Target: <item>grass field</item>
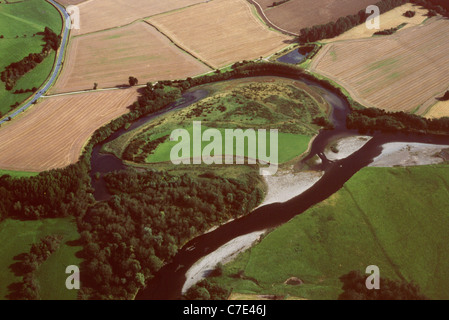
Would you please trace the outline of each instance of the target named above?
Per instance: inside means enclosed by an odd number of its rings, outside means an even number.
[[[60,247],[48,260],[41,265],[37,272],[37,278],[41,288],[40,292],[42,299],[48,300],[49,299],[76,299],[77,295],[76,290],[68,291],[65,286],[65,281],[68,275],[65,272],[66,267],[70,265],[80,265],[82,260],[76,257],[76,253],[81,251],[82,247],[66,244],[68,242],[80,239],[75,222],[68,218],[62,219],[49,219],[37,221],[29,221],[7,220],[0,223],[0,238],[2,245],[0,248],[0,255],[2,258],[0,261],[0,299],[5,299],[9,293],[8,286],[13,283],[21,282],[21,277],[15,276],[10,267],[10,266],[18,261],[13,258],[20,254],[29,252],[31,245],[47,235],[63,235],[64,237]]]
[[[38,175],[38,173],[36,172],[15,171],[4,170],[0,169],[0,176],[6,175],[10,175],[10,176],[15,178],[30,177]]]
[[[302,28],[323,24],[336,20],[341,17],[354,14],[370,5],[378,1],[366,0],[341,0],[337,1],[319,0],[291,0],[279,6],[271,7],[274,1],[272,0],[255,0],[262,8],[270,21],[277,26],[290,32],[298,34]]]
[[[382,277],[399,280],[413,281],[421,287],[422,293],[433,299],[449,299],[449,255],[447,226],[449,222],[449,214],[447,210],[449,203],[449,167],[445,165],[403,168],[365,168],[354,176],[341,190],[325,201],[315,206],[269,234],[259,244],[241,255],[233,262],[225,266],[225,275],[214,280],[229,288],[233,288],[233,293],[288,295],[313,299],[336,299],[342,291],[339,277],[353,270],[358,270],[364,274],[367,265],[378,265]],[[291,286],[283,283],[290,277],[297,277],[305,282],[300,286]],[[229,277],[243,269],[247,280]]]
[[[407,24],[399,30],[402,30],[419,25],[427,19],[428,9],[408,3],[384,13],[380,17],[380,29],[384,30],[397,27],[403,23]],[[372,37],[374,33],[379,30],[369,30],[364,23],[363,23],[334,38],[320,41],[325,43],[346,40],[351,40]],[[416,13],[414,17],[410,18],[405,17],[403,14],[410,10]]]
[[[96,129],[125,113],[129,111],[128,107],[137,99],[138,93],[135,88],[108,91],[87,93],[46,98],[10,123],[5,123],[0,129],[0,155],[0,168],[8,170],[39,172],[51,169],[64,167],[77,161],[84,145]]]
[[[84,34],[126,25],[140,19],[161,13],[174,10],[203,2],[204,0],[136,0],[131,1],[127,0],[92,0],[79,4],[80,14],[80,30],[75,30],[73,35]],[[65,1],[69,3],[74,1]]]
[[[106,151],[122,156],[126,153],[126,158],[132,158],[139,163],[170,162],[170,154],[172,147],[178,143],[168,139],[174,129],[184,128],[192,134],[193,128],[193,121],[201,121],[203,131],[209,128],[217,128],[222,132],[223,144],[226,136],[224,129],[279,129],[279,164],[291,160],[306,151],[310,138],[318,132],[318,127],[312,124],[312,119],[318,116],[326,116],[327,106],[317,92],[302,83],[287,79],[272,77],[258,77],[258,78],[234,80],[201,87],[212,92],[210,96],[184,109],[154,120],[145,126],[130,132],[111,142],[105,147]],[[149,145],[161,138],[153,152],[148,152]],[[203,147],[209,143],[203,142]],[[248,156],[246,152],[242,156]],[[131,149],[135,151],[126,151]]]
[[[415,112],[419,114],[424,114],[430,106],[436,102],[435,97],[448,87],[449,79],[449,58],[447,54],[449,43],[446,36],[449,29],[449,20],[441,18],[433,18],[428,20],[422,25],[403,30],[391,36],[374,37],[369,39],[349,40],[328,44],[324,46],[312,62],[311,70],[335,81],[348,90],[352,97],[364,105],[381,108],[386,110]]]
[[[271,54],[285,47],[291,42],[292,38],[270,30],[256,17],[247,1],[243,0],[214,0],[196,6],[153,17],[148,20],[182,47],[215,68],[222,67],[237,61],[254,59]]]
[[[43,32],[46,25],[56,32],[60,32],[62,28],[62,20],[57,9],[47,2],[43,0],[28,0],[28,1],[6,4],[2,2],[0,5],[0,35],[4,36],[0,41],[0,72],[4,70],[9,64],[20,61],[29,54],[41,52],[43,41],[40,35],[32,36],[39,32]],[[51,53],[39,66],[22,77],[18,82],[13,91],[17,89],[29,89],[41,86],[52,70],[55,54]],[[23,101],[30,97],[31,93],[19,94],[15,94],[5,89],[5,84],[0,81],[0,113],[5,114],[10,111],[10,106]]]
[[[62,72],[58,80],[52,89],[52,92],[64,92],[93,89],[94,83],[98,83],[98,88],[115,87],[113,86],[128,84],[128,76],[134,76],[143,84],[149,81],[184,78],[210,71],[209,68],[178,48],[151,26],[143,22],[139,22],[129,26],[99,33],[73,38],[68,49],[68,55]]]
[[[449,101],[439,101],[433,106],[431,108],[425,115],[425,117],[430,118],[434,118],[449,117]]]

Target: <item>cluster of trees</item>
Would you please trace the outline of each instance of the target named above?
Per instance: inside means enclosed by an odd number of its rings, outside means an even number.
[[[420,289],[418,285],[412,283],[408,283],[404,281],[396,281],[388,279],[380,278],[380,289],[376,290],[368,290],[365,285],[366,275],[364,275],[359,271],[352,271],[347,274],[340,277],[340,279],[343,283],[343,288],[344,292],[339,296],[339,300],[428,300],[427,297],[420,293]]]
[[[49,28],[45,27],[45,31],[38,34],[43,35],[43,39],[45,43],[40,53],[31,53],[26,57],[20,61],[12,63],[6,67],[4,71],[2,71],[0,77],[1,81],[5,83],[5,87],[8,91],[13,89],[17,81],[24,75],[28,72],[32,70],[46,58],[52,49],[56,51],[60,45],[61,40],[60,36],[55,33]]]
[[[416,12],[411,10],[406,11],[403,15],[403,16],[410,18],[414,17],[416,14]]]
[[[449,117],[445,117],[437,119],[429,119],[421,117],[417,115],[411,114],[404,112],[388,112],[380,109],[372,108],[368,108],[360,110],[353,110],[347,117],[347,122],[346,124],[348,129],[356,129],[362,133],[378,131],[391,132],[417,133],[440,134],[449,135]]]
[[[411,0],[411,2],[422,6],[428,9],[429,11],[429,16],[434,16],[438,14],[443,15],[441,16],[449,17],[449,3],[445,0]]]
[[[366,21],[370,14],[367,14],[365,10],[360,10],[357,14],[351,15],[344,17],[339,18],[337,21],[328,23],[323,25],[319,25],[308,28],[304,28],[300,30],[299,41],[303,43],[312,42],[328,38],[333,38]],[[379,7],[381,13],[383,13],[402,5],[410,1],[411,0],[382,0],[374,5]]]
[[[207,279],[203,279],[195,285],[190,288],[183,297],[184,299],[189,300],[226,300],[229,296],[230,292],[227,290],[212,282]]]
[[[39,292],[39,285],[35,273],[38,268],[55,252],[59,249],[63,237],[59,235],[49,235],[42,239],[37,243],[33,244],[29,252],[22,255],[22,260],[13,267],[18,270],[23,277],[23,281],[14,287],[14,290],[11,294],[11,298],[22,300],[36,300],[40,299]]]
[[[16,179],[6,175],[0,176],[0,197],[2,200],[0,203],[0,221],[6,218],[14,218],[32,220],[43,218],[47,218],[62,217],[72,215],[76,215],[85,210],[88,205],[92,200],[90,182],[90,178],[88,174],[89,169],[85,160],[64,169],[54,170],[42,173],[37,176],[24,179]]]
[[[143,139],[136,139],[131,142],[127,147],[124,152],[122,156],[124,160],[126,160],[140,163],[144,163],[147,156],[154,153],[155,149],[162,143],[168,140],[169,136],[167,135],[151,141],[146,141]]]
[[[290,1],[291,0],[280,0],[282,1],[277,1],[273,2],[271,6],[269,7],[275,7],[283,4]]]
[[[393,27],[389,29],[387,29],[380,31],[374,33],[374,35],[389,35],[393,34],[405,25],[406,24],[401,24],[401,25],[397,27]]]
[[[447,91],[446,92],[443,97],[442,97],[437,100],[444,101],[449,101],[449,90]]]
[[[257,175],[243,177],[238,179],[222,178],[212,174],[196,176],[186,174],[178,176],[163,172],[139,172],[133,169],[107,174],[105,178],[108,189],[115,195],[107,202],[98,202],[77,218],[78,226],[84,246],[83,254],[85,261],[81,267],[82,271],[89,279],[85,281],[82,296],[102,299],[133,298],[139,288],[143,288],[146,281],[177,253],[178,248],[195,236],[204,232],[212,226],[247,213],[262,200],[262,192],[259,188],[255,190],[258,179]]]
[[[22,89],[16,90],[15,89],[14,94],[18,94],[29,93],[27,92],[33,93],[37,91],[37,89],[38,88],[34,87],[30,89]]]

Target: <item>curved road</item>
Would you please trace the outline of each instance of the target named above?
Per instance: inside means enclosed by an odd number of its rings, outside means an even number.
[[[46,0],[55,6],[60,12],[63,18],[63,35],[59,52],[55,65],[50,78],[44,86],[44,87],[39,90],[30,101],[23,106],[4,118],[5,119],[0,120],[0,124],[4,123],[8,121],[7,119],[10,118],[12,119],[27,109],[45,93],[51,86],[55,80],[62,66],[62,62],[68,38],[70,28],[71,24],[71,20],[69,15],[64,8],[59,4],[52,0]]]

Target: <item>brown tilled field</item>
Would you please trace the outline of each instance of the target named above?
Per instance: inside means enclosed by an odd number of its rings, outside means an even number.
[[[275,25],[290,32],[298,34],[302,28],[309,27],[334,21],[341,17],[356,13],[370,5],[374,4],[379,1],[367,0],[291,0],[281,5],[274,7],[269,7],[276,1],[272,0],[254,0],[262,7],[268,19]]]
[[[129,26],[74,38],[71,42],[68,51],[68,55],[61,75],[52,90],[53,93],[92,89],[94,83],[98,83],[99,88],[112,87],[119,85],[127,84],[129,76],[134,76],[143,84],[149,81],[184,78],[210,71],[208,67],[175,46],[164,36],[151,26],[144,22],[138,22]]]
[[[257,58],[277,51],[288,45],[291,38],[274,31],[270,31],[254,14],[250,5],[246,0],[214,0],[196,6],[152,17],[148,20],[178,44],[213,67],[221,67],[240,60]]]
[[[137,20],[161,13],[189,6],[197,3],[204,2],[204,0],[119,0],[91,0],[80,4],[80,30],[74,30],[73,35],[90,33],[95,31],[109,29],[114,27],[123,26]]]
[[[127,107],[137,100],[138,94],[136,89],[120,89],[108,91],[78,94],[47,98],[10,123],[2,126],[0,130],[0,169],[38,172],[66,166],[77,161],[84,145],[96,129],[130,110]]]
[[[435,103],[435,97],[445,90],[449,83],[449,41],[447,41],[447,35],[449,31],[449,20],[441,18],[432,18],[422,25],[403,30],[391,36],[379,36],[368,39],[351,40],[328,44],[318,53],[311,65],[311,70],[329,77],[347,89],[355,99],[367,106],[372,106],[388,110],[415,112],[423,115],[431,105]]]

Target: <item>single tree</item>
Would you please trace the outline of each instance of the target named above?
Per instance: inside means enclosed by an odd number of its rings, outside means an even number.
[[[138,79],[132,76],[129,77],[129,82],[130,86],[134,86],[138,84]]]
[[[93,90],[97,90],[98,84],[99,83],[94,83],[94,85]]]

